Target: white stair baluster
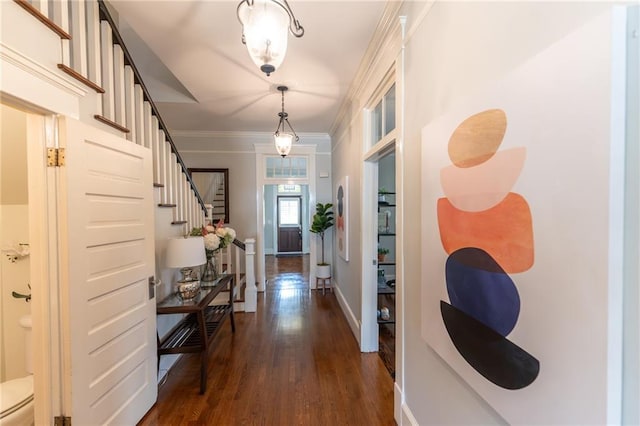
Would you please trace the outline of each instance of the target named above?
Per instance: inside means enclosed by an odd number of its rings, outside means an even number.
[[[103,82],[102,83],[102,88],[106,91],[102,95],[102,115],[108,119],[114,121],[115,117],[114,84],[115,86],[113,69],[114,65],[112,31],[107,21],[101,21],[101,52],[102,62],[101,70]]]
[[[257,291],[255,275],[255,269],[254,265],[255,259],[255,239],[249,238],[244,241],[245,245],[245,278],[246,282],[245,293],[245,312],[256,312],[257,308]]]
[[[113,92],[114,96],[115,114],[113,120],[118,124],[126,127],[126,120],[125,116],[126,112],[125,101],[125,87],[124,64],[124,53],[120,45],[116,44],[113,46],[114,54],[114,64],[113,68],[114,84]]]
[[[135,78],[133,70],[130,65],[125,65],[124,70],[124,103],[125,117],[124,126],[131,131],[126,134],[126,138],[132,142],[143,146],[143,138],[141,134],[142,106],[142,98],[136,98],[135,83]],[[139,107],[138,106],[138,101],[140,102]]]
[[[69,4],[71,17],[70,26],[72,38],[70,46],[71,54],[71,68],[84,77],[88,77],[87,70],[87,58],[86,9],[86,3],[82,1],[73,1]]]

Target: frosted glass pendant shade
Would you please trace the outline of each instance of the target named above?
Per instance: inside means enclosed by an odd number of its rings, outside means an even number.
[[[250,57],[259,68],[268,75],[276,70],[283,62],[287,47],[289,23],[290,18],[286,10],[276,3],[270,0],[255,0],[253,4],[241,3],[238,9],[238,16],[243,26],[243,35]]]
[[[283,157],[287,156],[290,152],[292,146],[293,138],[292,134],[284,133],[278,133],[274,135],[275,145],[278,153]]]

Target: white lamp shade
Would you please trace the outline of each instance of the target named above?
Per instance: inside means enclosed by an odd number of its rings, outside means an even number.
[[[293,139],[293,135],[286,133],[278,133],[276,136],[274,133],[274,139],[276,148],[279,154],[284,157],[290,153],[292,145]]]
[[[204,243],[204,239],[201,237],[175,238],[169,239],[166,248],[166,267],[177,268],[192,267],[206,263],[206,259]]]
[[[270,0],[255,0],[253,7],[243,3],[238,11],[239,18],[243,25],[244,39],[251,58],[258,67],[268,64],[276,69],[282,64],[287,48],[289,21],[289,15],[282,7]]]

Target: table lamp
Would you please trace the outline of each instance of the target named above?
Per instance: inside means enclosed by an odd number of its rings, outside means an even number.
[[[203,237],[189,237],[187,238],[172,238],[168,240],[166,251],[166,259],[167,267],[176,268],[181,268],[182,277],[176,284],[178,294],[184,299],[189,299],[193,298],[199,293],[200,283],[198,275],[194,272],[192,268],[203,264],[206,262],[204,243]]]

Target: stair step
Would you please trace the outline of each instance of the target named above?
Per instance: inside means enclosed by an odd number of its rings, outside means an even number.
[[[116,122],[109,119],[101,115],[95,113],[94,118],[95,119],[103,123],[124,133],[130,133],[129,129]]]
[[[172,221],[171,224],[174,225],[182,225],[187,223],[187,221]]]
[[[163,188],[165,185],[161,183],[155,183],[153,184],[154,188]]]
[[[160,203],[162,204],[158,204],[158,207],[175,207],[178,205],[174,204],[166,204]]]

